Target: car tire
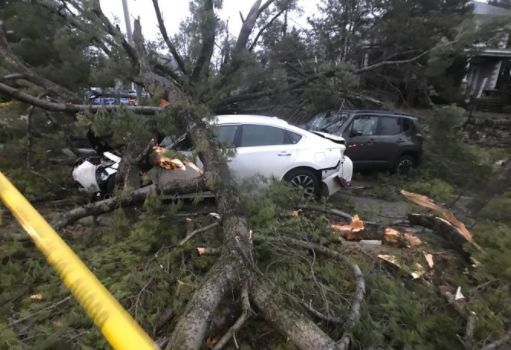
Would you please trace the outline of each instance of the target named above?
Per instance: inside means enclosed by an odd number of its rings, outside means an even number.
[[[415,168],[415,159],[413,156],[409,155],[402,155],[397,161],[394,168],[394,172],[400,175],[407,175],[414,166]]]
[[[303,189],[306,196],[315,197],[319,197],[321,193],[321,184],[316,173],[309,169],[296,169],[291,171],[285,175],[284,180],[288,182],[292,185]]]

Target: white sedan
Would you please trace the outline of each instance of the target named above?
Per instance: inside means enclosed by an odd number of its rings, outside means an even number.
[[[227,159],[231,170],[237,178],[244,179],[259,175],[268,178],[274,178],[287,181],[294,185],[303,188],[308,195],[332,194],[344,187],[348,186],[351,181],[353,170],[353,163],[344,153],[346,148],[344,139],[338,136],[322,133],[313,133],[291,125],[280,118],[250,115],[223,115],[215,117],[216,133],[218,140],[226,146],[235,148],[235,153]],[[183,138],[175,143],[173,148],[182,151],[187,151],[189,143]],[[197,162],[198,167],[202,167],[201,163]]]

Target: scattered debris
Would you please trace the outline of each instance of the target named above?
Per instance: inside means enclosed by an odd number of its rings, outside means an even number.
[[[354,215],[351,219],[351,223],[347,225],[332,224],[331,227],[335,230],[339,231],[344,239],[352,241],[361,239],[357,233],[365,229],[364,222],[360,219],[358,215]]]
[[[201,247],[197,247],[196,250],[199,256],[204,255],[219,255],[220,253],[220,249],[218,248],[211,248]]]
[[[413,268],[406,266],[397,256],[393,255],[380,254],[380,255],[376,256],[383,261],[411,275],[412,279],[417,279],[421,277],[426,272],[424,268],[421,264],[417,263],[413,263]]]
[[[433,255],[428,253],[423,252],[425,259],[430,269],[432,269],[434,266]]]
[[[212,213],[207,214],[213,217],[218,220],[222,219],[221,218],[221,217],[218,213],[214,212],[210,212]]]
[[[362,240],[358,243],[362,244],[375,245],[382,245],[382,241],[380,240]]]
[[[287,212],[287,216],[291,217],[295,217],[299,216],[302,211],[303,210],[299,209],[297,210],[292,210]]]
[[[197,247],[196,250],[198,254],[198,255],[202,255],[205,254],[206,250],[206,248],[204,247]]]
[[[61,320],[52,320],[52,325],[57,328],[59,328],[63,327],[63,324]]]
[[[454,299],[456,301],[463,299],[465,299],[465,297],[462,293],[461,291],[461,287],[459,285],[458,287],[455,294]]]
[[[31,299],[29,300],[36,301],[42,301],[44,299],[42,294],[34,294],[29,297]]]

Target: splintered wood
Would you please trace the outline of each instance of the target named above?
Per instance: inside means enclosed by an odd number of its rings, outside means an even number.
[[[387,227],[385,230],[383,238],[383,244],[393,246],[400,246],[413,247],[421,245],[422,241],[416,236],[410,232],[402,232],[397,230],[393,228]]]
[[[360,219],[358,215],[354,215],[352,218],[351,223],[346,225],[332,224],[331,226],[334,230],[339,231],[344,239],[349,240],[359,240],[361,239],[358,232],[363,231],[365,227],[364,222]]]
[[[406,198],[412,202],[423,207],[427,208],[431,210],[442,219],[445,223],[453,227],[457,233],[476,248],[480,250],[480,246],[475,242],[471,234],[465,226],[451,211],[444,207],[440,205],[433,202],[429,197],[419,194],[401,190],[401,194]]]

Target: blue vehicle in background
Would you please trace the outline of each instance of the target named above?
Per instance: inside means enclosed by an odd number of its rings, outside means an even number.
[[[85,96],[87,100],[90,104],[107,105],[126,105],[131,106],[138,105],[136,90],[132,90],[109,88],[91,87],[85,92]],[[142,97],[147,97],[147,93],[142,91]]]

